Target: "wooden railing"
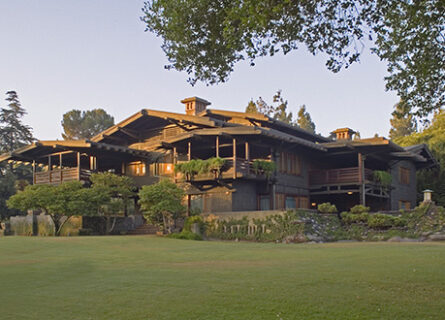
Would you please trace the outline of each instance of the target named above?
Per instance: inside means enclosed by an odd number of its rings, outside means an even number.
[[[68,168],[66,169],[54,169],[50,171],[42,172],[36,172],[34,176],[34,184],[60,184],[64,182],[71,181],[84,181],[88,180],[91,174],[90,170],[75,168]]]
[[[313,185],[342,184],[347,183],[352,183],[357,184],[360,180],[359,171],[359,167],[349,167],[351,168],[346,168],[323,170],[315,170],[310,172],[309,176],[310,184]],[[372,180],[373,172],[369,169],[365,169],[365,180]]]

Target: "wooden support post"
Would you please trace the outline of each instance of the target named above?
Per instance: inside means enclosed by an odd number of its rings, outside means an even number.
[[[233,178],[236,179],[237,175],[237,171],[236,158],[237,154],[236,156],[236,140],[237,139],[233,138]]]
[[[80,152],[77,152],[77,168],[78,180],[80,181],[81,174],[80,173],[81,169],[80,171]]]
[[[52,181],[52,170],[51,155],[49,155],[48,158],[48,180],[50,184]]]
[[[191,195],[187,195],[187,207],[186,216],[188,217],[190,216],[191,206]]]
[[[188,144],[188,161],[192,160],[191,159],[191,141],[189,141]]]
[[[219,136],[216,136],[216,157],[219,157]]]
[[[246,140],[245,145],[245,159],[248,161],[250,161],[250,155],[249,148],[249,144]]]
[[[175,147],[173,147],[173,160],[172,158],[173,166],[173,170],[172,174],[174,179],[175,184],[177,182],[176,177],[176,173],[175,169],[177,162],[177,148]]]
[[[35,160],[33,160],[32,165],[33,182],[34,185],[36,182],[36,164]]]
[[[365,175],[364,156],[360,153],[358,153],[358,178],[360,189],[360,204],[364,206],[366,205],[365,185]]]
[[[64,183],[63,182],[63,175],[62,164],[63,166],[62,159],[62,153],[60,153],[59,155],[59,159],[60,175],[60,184]]]

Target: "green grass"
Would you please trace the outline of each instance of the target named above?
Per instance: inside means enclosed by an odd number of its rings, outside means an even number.
[[[429,243],[351,243],[286,245],[282,244],[191,241],[139,236],[83,237],[60,238],[0,237],[0,319],[265,319],[443,319],[445,307],[445,244]]]

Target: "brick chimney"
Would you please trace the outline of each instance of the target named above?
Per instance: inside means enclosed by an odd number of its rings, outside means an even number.
[[[341,128],[337,129],[330,134],[336,134],[336,140],[352,140],[353,135],[356,133],[355,131],[349,128]]]
[[[185,104],[186,114],[189,115],[197,115],[202,112],[206,110],[207,105],[210,105],[211,103],[205,100],[198,97],[189,97],[191,98],[186,98],[182,100],[181,99],[181,103]]]

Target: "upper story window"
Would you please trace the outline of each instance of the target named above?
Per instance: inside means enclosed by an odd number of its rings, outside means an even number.
[[[288,174],[299,175],[301,174],[301,163],[300,158],[296,155],[291,153],[283,152],[280,155],[279,168],[279,172]]]
[[[131,176],[145,176],[146,174],[146,164],[142,162],[138,161],[139,162],[133,162],[128,164],[128,174]]]
[[[409,168],[401,167],[399,169],[399,181],[401,184],[408,185],[410,184],[410,170]]]

